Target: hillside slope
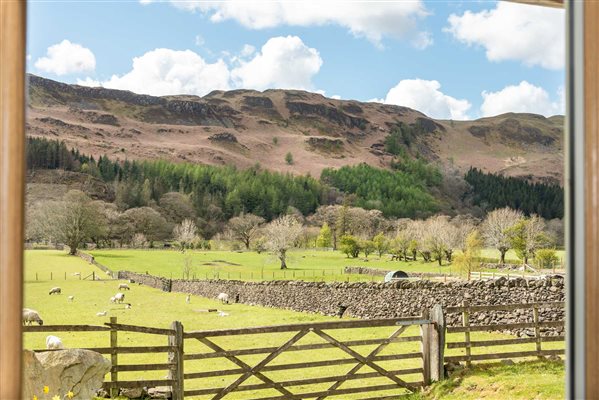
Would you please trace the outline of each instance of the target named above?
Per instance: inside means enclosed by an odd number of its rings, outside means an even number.
[[[87,154],[96,156],[107,155],[113,159],[164,159],[216,165],[234,165],[241,168],[249,167],[259,162],[264,169],[318,176],[324,168],[351,165],[363,162],[375,167],[388,168],[396,156],[390,153],[385,141],[392,133],[407,127],[409,134],[401,136],[401,154],[425,159],[438,164],[446,171],[462,174],[471,166],[490,172],[501,172],[507,175],[558,183],[563,182],[563,116],[547,117],[530,114],[508,114],[471,121],[434,120],[417,111],[404,107],[374,103],[330,99],[314,93],[288,90],[268,90],[261,92],[251,90],[215,91],[203,97],[191,96],[154,97],[123,91],[64,84],[29,74],[29,106],[27,124],[27,135],[59,139]],[[293,156],[293,163],[289,165],[284,159],[289,151]]]

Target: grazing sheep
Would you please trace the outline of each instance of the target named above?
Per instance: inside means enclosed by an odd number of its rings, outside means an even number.
[[[43,321],[40,316],[38,312],[34,310],[25,308],[26,309],[23,309],[22,317],[22,321],[24,325],[31,325],[34,323],[32,322],[37,322],[39,326],[43,325]]]
[[[112,303],[116,303],[116,299],[114,296],[110,298],[110,302]]]
[[[191,296],[189,293],[186,297],[186,303],[189,304],[190,304]]]
[[[229,297],[227,293],[221,293],[217,296],[217,300],[220,300],[222,304],[228,303],[229,301]]]
[[[102,311],[104,312],[99,312],[95,315],[100,316],[105,316],[107,315],[107,311]]]
[[[131,303],[125,303],[125,308],[127,309],[131,309]]]
[[[127,284],[121,283],[120,285],[119,283],[118,290],[130,290],[130,288]]]
[[[118,293],[113,297],[115,298],[115,302],[119,303],[123,303],[125,296],[125,294],[123,293]]]
[[[72,295],[68,296],[67,300],[70,302],[73,302],[74,301],[74,297],[75,296]]]
[[[49,349],[64,349],[64,346],[60,338],[56,336],[50,335],[46,337],[46,348]]]
[[[61,294],[61,288],[59,287],[53,287],[51,290],[50,288],[49,295],[56,294]]]

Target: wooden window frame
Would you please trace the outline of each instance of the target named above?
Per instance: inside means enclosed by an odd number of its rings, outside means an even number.
[[[567,390],[567,397],[579,399],[599,399],[599,386],[595,381],[599,375],[599,341],[594,337],[599,329],[599,39],[599,1],[566,0],[568,45],[567,67],[566,170],[564,189],[566,193],[566,247],[568,254],[567,299],[568,303]],[[18,399],[21,395],[21,353],[22,349],[21,316],[23,289],[23,261],[25,170],[25,64],[26,0],[0,0],[0,399]],[[562,0],[512,0],[517,2],[555,7],[564,7]]]

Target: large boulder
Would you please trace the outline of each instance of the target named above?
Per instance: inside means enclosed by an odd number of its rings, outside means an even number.
[[[111,363],[100,354],[92,351],[80,349],[68,349],[64,350],[35,353],[32,358],[31,352],[25,351],[24,391],[24,398],[33,398],[33,394],[41,395],[43,386],[48,386],[52,395],[58,394],[61,398],[70,391],[74,394],[74,399],[90,399],[94,397],[98,389],[102,387],[104,376],[110,371]]]

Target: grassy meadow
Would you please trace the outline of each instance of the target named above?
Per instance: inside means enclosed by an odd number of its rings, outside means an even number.
[[[185,330],[206,330],[323,321],[334,319],[320,315],[238,304],[223,305],[214,299],[192,297],[190,305],[185,303],[185,294],[166,292],[134,284],[125,295],[125,301],[132,304],[132,309],[125,309],[124,305],[111,304],[108,299],[116,293],[119,281],[111,280],[101,271],[77,257],[68,256],[63,251],[41,250],[26,251],[25,290],[25,306],[39,311],[46,325],[65,324],[102,324],[108,321],[110,316],[116,316],[119,323],[167,328],[175,320],[181,321]],[[543,368],[529,369],[522,375],[521,388],[530,388],[531,392],[521,390],[508,398],[563,398],[563,367],[552,366],[548,371],[558,370],[552,380],[545,379],[547,372]],[[117,269],[129,264],[128,269],[143,271],[143,266],[152,263],[159,266],[159,260],[185,256],[174,251],[109,251],[107,255],[124,257],[101,257],[102,252],[94,252],[99,261]],[[281,345],[295,333],[281,333],[214,338],[217,344],[225,348],[250,348]],[[290,380],[331,375],[344,375],[354,365],[343,364],[304,370],[287,370],[270,372],[266,375],[275,380]],[[62,339],[66,347],[109,347],[109,332],[61,332],[56,334]],[[349,357],[339,349],[282,353],[271,365],[334,359],[345,359]],[[374,339],[389,337],[393,327],[327,331],[333,336],[342,340]],[[165,345],[167,340],[165,336],[119,332],[119,346]],[[222,359],[185,361],[185,373],[238,368],[232,363]],[[167,354],[119,354],[119,364],[166,363]],[[186,389],[220,387],[234,381],[238,375],[233,375],[186,381]],[[166,371],[119,372],[119,380],[161,379],[166,375]],[[380,355],[420,352],[418,341],[390,344]],[[382,361],[381,366],[391,369],[415,368],[420,366],[417,359]],[[46,333],[26,333],[24,343],[25,348],[44,348]],[[250,391],[232,394],[226,398],[243,399],[278,395],[272,390],[258,393]],[[362,382],[356,380],[343,383],[342,388],[390,383],[385,378],[377,378]],[[185,340],[185,353],[211,352],[196,340]],[[227,253],[229,262],[233,262],[248,254],[254,255],[250,268],[257,268],[262,260],[255,253]],[[500,333],[472,333],[472,340],[487,340],[511,337]],[[501,351],[534,350],[534,344],[505,346],[491,349]],[[209,252],[205,255],[193,252],[197,262],[224,257],[224,253]],[[305,387],[294,387],[291,391],[315,391],[327,389],[329,382]],[[80,272],[83,277],[94,271],[103,281],[80,280],[74,273]],[[297,344],[321,343],[322,339],[310,333]],[[263,359],[265,355],[240,356],[246,363],[253,365]],[[480,388],[485,384],[485,372],[477,372],[473,379]],[[332,255],[329,269],[341,268],[343,263]],[[375,346],[361,346],[353,349],[366,356]],[[209,308],[216,308],[230,314],[223,317],[204,311]],[[454,398],[459,398],[459,383],[445,389],[448,394],[457,393]],[[47,291],[54,286],[62,287],[62,294],[49,296]],[[419,327],[410,327],[403,336],[419,335]],[[463,341],[463,334],[451,334],[447,341]],[[408,381],[422,380],[418,374],[401,377]],[[546,343],[543,348],[558,348],[563,343]],[[343,395],[343,399],[358,399],[365,395]],[[462,348],[446,352],[453,355],[462,354]],[[376,393],[382,395],[401,395],[397,391]],[[99,311],[107,311],[108,315],[104,317],[95,316]],[[183,260],[179,258],[172,261],[171,269]],[[479,348],[472,348],[473,355],[485,350]],[[260,383],[255,377],[244,384]],[[67,301],[68,295],[76,296],[73,303]],[[365,367],[359,372],[372,372],[371,368]],[[425,392],[416,396],[430,396]],[[112,266],[108,260],[116,260]],[[54,280],[49,280],[50,271]],[[304,258],[295,256],[298,261]]]
[[[376,268],[387,270],[401,270],[414,273],[420,272],[459,275],[460,271],[454,266],[445,262],[441,267],[435,262],[426,263],[421,259],[414,261],[391,261],[389,255],[384,255],[380,258],[375,254],[368,257],[348,258],[339,251],[311,250],[303,250],[297,249],[289,252],[287,261],[288,269],[284,271],[280,270],[280,264],[277,258],[267,253],[246,252],[215,250],[188,250],[184,253],[174,250],[108,249],[95,249],[87,252],[94,256],[97,261],[114,271],[123,270],[172,278],[182,278],[186,260],[190,260],[192,267],[192,275],[199,279],[213,278],[251,280],[295,279],[324,281],[341,280],[359,281],[382,280],[383,276],[373,277],[366,275],[343,275],[343,269],[347,266],[358,266]],[[486,248],[481,255],[486,258],[498,258],[498,252]],[[511,250],[507,256],[508,262],[518,262],[515,254]]]

